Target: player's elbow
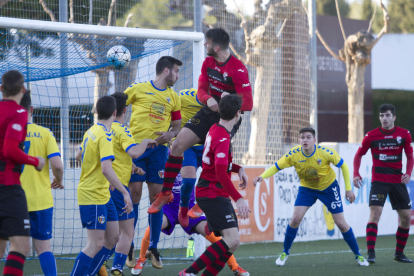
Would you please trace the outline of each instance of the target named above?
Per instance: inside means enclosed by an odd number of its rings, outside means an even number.
[[[57,162],[50,162],[51,164],[52,169],[53,173],[55,176],[59,176],[61,177],[63,176],[63,172],[64,170],[62,162],[60,160]]]

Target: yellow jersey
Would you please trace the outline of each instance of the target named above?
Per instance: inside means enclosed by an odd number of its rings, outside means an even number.
[[[27,133],[24,145],[24,149],[25,153],[31,156],[39,156],[45,159],[46,163],[41,172],[37,171],[34,166],[22,166],[22,173],[20,177],[21,185],[25,192],[27,201],[28,209],[29,212],[43,210],[53,207],[53,198],[51,190],[51,184],[49,172],[49,163],[47,160],[55,156],[61,156],[53,133],[48,129],[32,123],[28,123],[27,128]]]
[[[112,166],[118,178],[123,185],[128,186],[131,177],[132,161],[131,157],[127,153],[130,148],[136,145],[135,141],[131,134],[129,129],[124,125],[116,121],[112,125],[112,136],[113,142],[112,142],[115,159],[112,164]]]
[[[319,145],[315,145],[314,151],[311,155],[307,156],[304,153],[301,146],[297,146],[293,148],[274,164],[278,170],[294,166],[297,173],[300,179],[301,185],[308,188],[319,190],[323,190],[330,186],[336,180],[336,175],[330,166],[331,163],[340,168],[344,162],[337,152],[332,149],[323,147]]]
[[[161,90],[155,87],[152,81],[142,83],[136,83],[127,88],[124,93],[128,96],[127,105],[132,105],[132,112],[130,124],[131,131],[134,138],[137,143],[141,143],[145,139],[155,139],[160,136],[154,133],[156,132],[167,132],[170,126],[170,123],[179,112],[181,108],[181,102],[176,92],[171,87]]]
[[[193,88],[191,89],[187,89],[181,90],[178,94],[181,101],[181,111],[182,121],[181,128],[201,109],[203,105],[202,105],[197,98],[197,90]]]
[[[113,160],[114,156],[112,142],[112,130],[107,130],[104,125],[97,123],[90,128],[84,135],[82,143],[80,148],[82,152],[82,166],[80,180],[77,192],[79,205],[104,205],[110,200],[109,183],[106,178],[102,173],[101,162],[107,160]]]

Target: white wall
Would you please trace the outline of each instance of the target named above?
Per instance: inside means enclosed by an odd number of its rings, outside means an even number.
[[[414,34],[385,34],[374,47],[372,51],[372,89],[390,89],[409,90],[414,91],[414,83],[413,79],[414,75]]]

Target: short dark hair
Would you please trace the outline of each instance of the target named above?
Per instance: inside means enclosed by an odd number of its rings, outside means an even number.
[[[128,97],[127,95],[121,92],[116,92],[111,95],[111,96],[115,98],[116,102],[117,117],[121,116],[126,106],[126,104]]]
[[[110,96],[104,96],[100,98],[99,98],[96,104],[96,109],[98,116],[98,120],[106,120],[110,118],[115,110],[116,110],[116,101],[114,97]]]
[[[156,65],[156,75],[160,75],[164,70],[165,68],[169,68],[167,69],[172,70],[175,64],[176,65],[181,66],[182,64],[183,63],[179,60],[173,57],[169,56],[162,56],[158,61]]]
[[[220,28],[214,28],[208,30],[205,35],[206,39],[211,39],[213,44],[218,46],[223,50],[227,50],[229,47],[230,39],[229,35],[224,29]]]
[[[308,132],[312,133],[313,137],[317,136],[316,135],[316,133],[314,129],[310,127],[306,127],[302,128],[299,132],[299,134],[306,133],[304,132]]]
[[[21,90],[24,86],[24,77],[22,73],[17,70],[9,70],[2,75],[1,80],[1,81],[3,96],[7,97],[12,96],[19,94]]]
[[[395,106],[391,104],[382,104],[379,108],[379,113],[384,113],[388,111],[389,110],[392,114],[394,117],[396,114]]]
[[[231,120],[236,116],[237,112],[241,109],[242,103],[240,96],[236,95],[227,95],[220,100],[219,106],[220,114],[220,118],[224,120]]]
[[[27,90],[24,94],[20,102],[20,105],[29,112],[30,109],[32,105],[30,92],[32,91],[28,90]]]

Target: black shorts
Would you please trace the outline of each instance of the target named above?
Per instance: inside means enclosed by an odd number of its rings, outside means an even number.
[[[215,124],[219,122],[220,118],[220,114],[211,110],[208,107],[204,106],[183,126],[186,128],[188,128],[194,132],[201,141],[200,144],[204,144],[206,136],[210,128]],[[236,134],[240,126],[242,121],[241,116],[240,119],[235,125],[231,133],[231,139]]]
[[[222,197],[208,198],[203,197],[201,198],[197,198],[197,202],[202,211],[204,212],[207,219],[207,223],[210,231],[214,233],[217,236],[221,236],[220,231],[236,227],[238,228],[238,223],[237,216],[235,212],[230,199]]]
[[[369,200],[369,206],[379,206],[383,207],[385,203],[388,194],[390,199],[393,210],[407,209],[411,209],[410,197],[406,185],[401,183],[401,184],[377,182],[372,182]]]
[[[9,186],[0,186],[0,238],[5,239],[14,236],[30,236],[30,227],[29,216],[26,199],[24,191],[20,185],[13,185]]]

